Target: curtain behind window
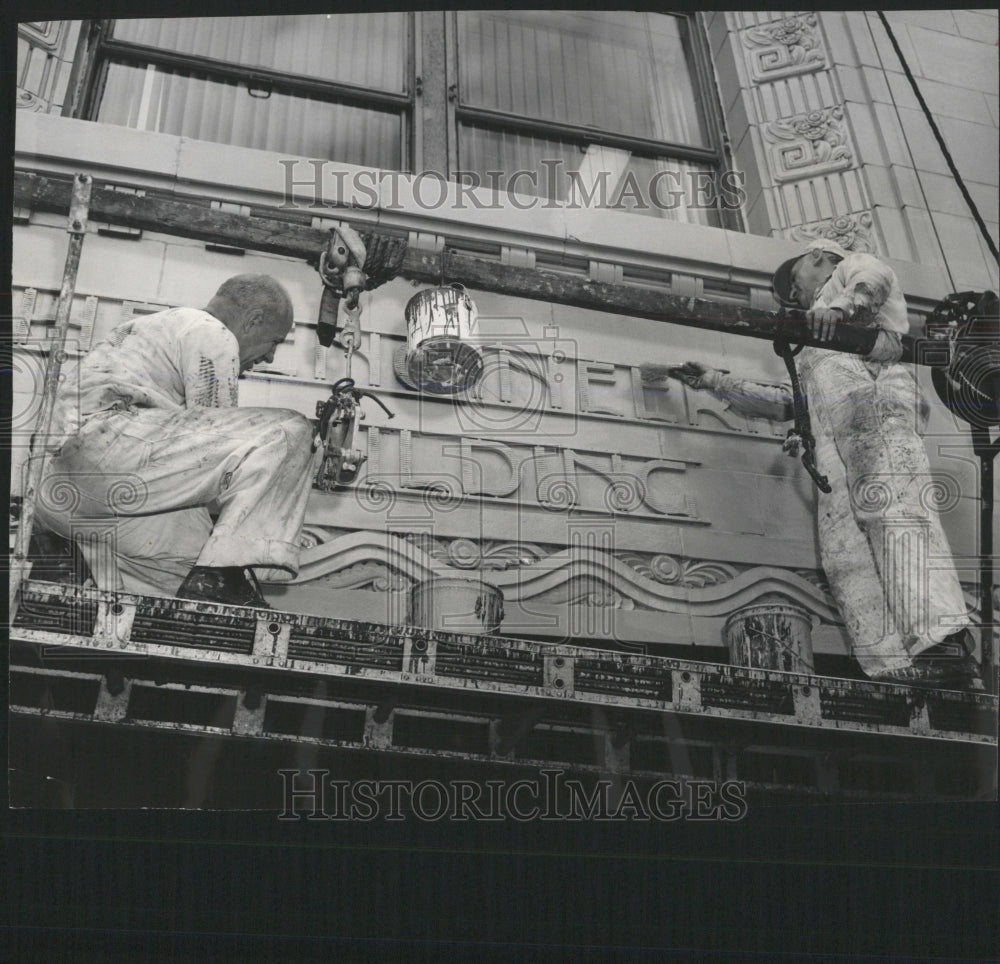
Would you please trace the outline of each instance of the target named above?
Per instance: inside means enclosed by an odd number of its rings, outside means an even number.
[[[341,104],[308,95],[251,87],[247,83],[200,72],[111,60],[107,65],[95,120],[215,142],[393,170],[404,169],[402,112]],[[329,15],[331,16],[120,20],[113,25],[114,39],[249,67],[264,67],[319,79],[396,92],[404,91],[407,84],[407,14]]]
[[[399,114],[331,103],[299,95],[290,95],[274,91],[265,100],[251,96],[245,83],[214,80],[157,68],[110,63],[107,70],[105,89],[96,120],[143,130],[161,132],[215,142],[393,170],[401,168],[401,119]]]
[[[459,92],[461,105],[665,143],[662,157],[638,156],[626,149],[588,146],[491,125],[490,119],[460,121],[458,133],[459,168],[478,174],[484,184],[496,183],[524,194],[614,208],[639,214],[715,226],[722,224],[719,212],[696,195],[694,175],[713,173],[714,165],[669,158],[669,143],[708,149],[712,144],[700,105],[684,18],[658,14],[590,11],[499,11],[458,13]],[[597,192],[590,200],[571,193],[571,171],[580,175],[586,195],[603,177],[607,199]],[[516,171],[535,170],[535,180],[523,175],[511,181]],[[490,180],[490,171],[501,171],[503,176]]]
[[[698,196],[696,174],[711,175],[714,169],[709,165],[673,159],[653,159],[634,156],[625,151],[593,146],[584,151],[579,146],[554,140],[463,123],[458,134],[461,171],[478,177],[482,187],[542,198],[579,207],[606,207],[634,214],[717,227],[723,223],[714,204],[704,202],[704,191]],[[601,171],[605,172],[603,195],[597,185]],[[578,181],[571,178],[571,172],[578,175]]]
[[[685,21],[677,17],[640,13],[490,11],[459,13],[459,72],[461,103],[468,105],[662,141],[708,147],[705,125],[701,117],[684,35]]]
[[[405,91],[407,17],[402,13],[268,17],[218,17],[166,19],[116,20],[113,31],[113,39],[254,67],[262,67],[316,78],[397,92]]]

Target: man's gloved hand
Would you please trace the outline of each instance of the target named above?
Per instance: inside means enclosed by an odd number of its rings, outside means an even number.
[[[640,366],[641,380],[646,384],[661,381],[669,377],[676,378],[684,382],[689,386],[696,389],[714,389],[717,385],[717,381],[725,372],[694,361],[687,361],[681,366],[673,366],[650,363],[646,363]]]
[[[713,390],[718,386],[718,382],[724,372],[696,361],[687,361],[679,368],[673,369],[671,373],[693,389],[702,389]]]

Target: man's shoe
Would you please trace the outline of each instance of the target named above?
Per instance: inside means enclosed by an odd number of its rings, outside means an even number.
[[[251,570],[247,570],[242,567],[214,567],[194,566],[176,593],[177,598],[256,608],[271,608],[262,595]]]
[[[876,681],[895,683],[923,689],[976,691],[983,691],[985,688],[980,677],[979,668],[972,655],[973,641],[968,629],[964,628],[952,634],[940,643],[925,650],[913,658],[912,665],[895,669],[878,677]]]
[[[974,643],[970,632],[966,627],[950,635],[940,643],[925,650],[913,659],[915,665],[925,667],[940,680],[939,688],[978,691],[985,690],[978,665],[972,654]]]
[[[891,683],[924,689],[937,689],[954,688],[946,685],[948,678],[941,667],[932,662],[922,664],[915,659],[912,665],[900,667],[871,678],[877,682]]]

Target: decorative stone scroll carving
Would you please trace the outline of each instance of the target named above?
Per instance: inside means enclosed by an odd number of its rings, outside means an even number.
[[[763,137],[770,145],[769,156],[775,181],[780,183],[812,177],[849,168],[853,162],[853,153],[849,145],[843,110],[839,107],[831,107],[783,118],[763,126]]]
[[[697,588],[724,583],[736,577],[738,569],[731,565],[715,561],[695,560],[663,554],[623,553],[616,553],[617,558],[640,574],[657,582],[667,585],[678,585]]]
[[[406,540],[438,561],[455,568],[464,569],[505,570],[531,565],[556,552],[560,548],[554,546],[545,548],[529,542],[505,542],[494,540],[478,541],[463,537],[451,539],[441,539],[420,533],[404,535]]]
[[[26,110],[32,112],[43,112],[47,107],[46,102],[41,99],[37,93],[18,87],[16,93],[16,105],[17,109]]]
[[[866,211],[861,213],[844,215],[820,222],[798,226],[788,231],[787,236],[792,240],[805,242],[822,239],[834,241],[846,250],[864,253],[878,253],[876,241],[872,231],[872,215]]]
[[[790,16],[779,22],[752,28],[745,31],[742,38],[750,77],[755,84],[822,69],[826,66],[826,59],[820,41],[816,14],[806,13]]]
[[[825,574],[822,570],[799,569],[794,571],[795,575],[805,580],[816,587],[825,594],[830,594],[830,586]]]

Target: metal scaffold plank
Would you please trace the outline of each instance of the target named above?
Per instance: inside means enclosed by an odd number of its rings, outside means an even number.
[[[639,712],[668,712],[707,719],[986,744],[996,743],[997,699],[986,694],[915,690],[903,686],[810,676],[500,637],[483,637],[172,599],[137,596],[30,581],[23,586],[22,608],[12,628],[12,640],[89,652],[221,666],[236,671],[264,671],[278,675],[305,675],[347,687],[369,684],[518,701],[523,700]]]
[[[295,744],[348,753],[376,752],[432,762],[484,765],[494,770],[555,768],[571,773],[645,780],[705,778],[717,769],[753,788],[870,799],[872,790],[852,789],[849,771],[857,760],[866,760],[879,773],[885,768],[909,772],[910,790],[894,792],[878,783],[881,797],[909,799],[964,768],[967,777],[986,781],[981,745],[878,740],[876,735],[856,732],[842,736],[816,732],[791,745],[774,729],[747,739],[735,749],[729,728],[705,727],[698,721],[667,737],[655,727],[630,726],[619,717],[568,716],[552,703],[502,716],[496,705],[467,710],[390,699],[377,704],[368,696],[318,698],[267,689],[266,684],[210,685],[133,676],[112,687],[107,674],[32,666],[11,666],[11,713],[26,724],[43,719],[71,724],[112,726],[125,731],[234,739],[266,746]],[[963,782],[954,793],[966,792]],[[728,761],[738,758],[736,770]]]

